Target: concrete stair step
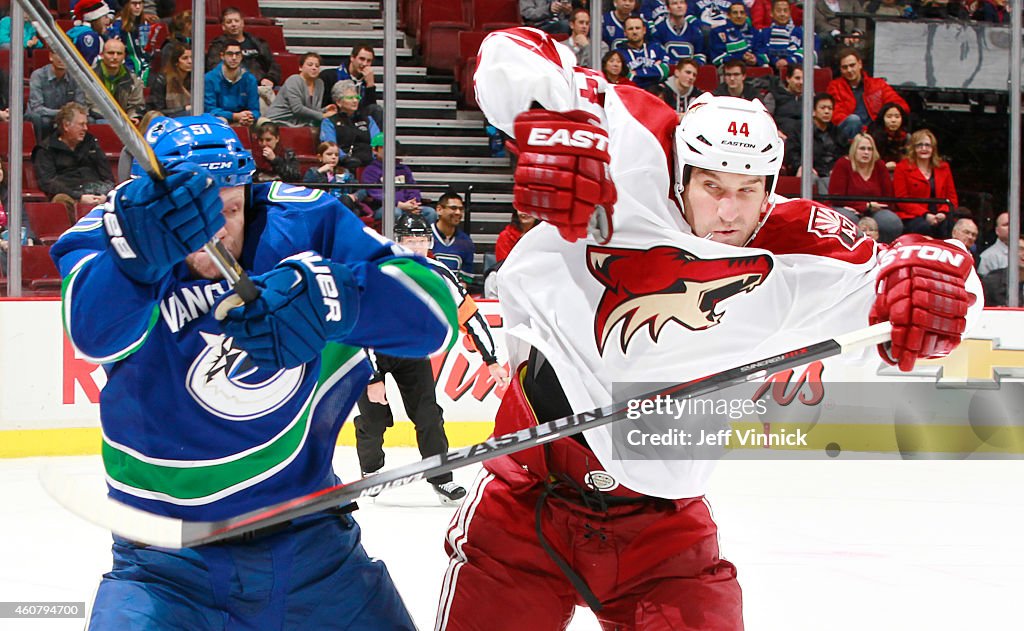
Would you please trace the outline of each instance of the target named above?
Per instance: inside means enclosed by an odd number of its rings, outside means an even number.
[[[509,158],[478,157],[435,156],[409,156],[402,159],[415,170],[415,167],[461,167],[484,168],[508,168],[510,164]]]
[[[445,119],[423,118],[399,118],[395,121],[400,130],[413,129],[426,129],[434,131],[441,130],[474,131],[485,129],[483,125],[479,120],[455,119],[451,120]]]
[[[471,184],[486,184],[511,186],[513,181],[511,174],[495,173],[473,173],[448,171],[444,172],[414,171],[417,182],[432,183]]]
[[[314,2],[295,0],[261,0],[260,8],[263,15],[269,17],[287,16],[291,17],[352,18],[381,18],[381,7],[379,2],[369,1],[343,0],[318,0]]]
[[[280,17],[275,17],[275,21],[281,25],[284,29],[286,36],[294,30],[309,30],[332,31],[344,30],[351,31],[362,31],[366,33],[376,30],[382,31],[384,24],[383,18],[347,18],[343,17],[327,18],[301,17]]]

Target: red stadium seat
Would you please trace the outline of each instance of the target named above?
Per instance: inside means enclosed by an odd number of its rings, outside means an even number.
[[[34,169],[31,162],[26,161],[22,168],[22,202],[40,202],[49,201],[49,198],[41,191],[36,178]]]
[[[22,283],[24,288],[31,291],[36,295],[56,295],[60,293],[61,280],[59,272],[49,253],[50,247],[43,245],[23,246],[22,251]]]
[[[707,92],[711,92],[715,90],[719,83],[717,67],[712,64],[706,64],[698,68],[698,73],[695,82],[695,86],[701,90]]]
[[[833,78],[832,72],[830,68],[815,68],[814,73],[814,92],[825,92],[829,84]]]
[[[425,64],[428,68],[454,73],[456,62],[459,58],[459,44],[458,37],[460,32],[470,30],[470,25],[464,18],[462,5],[444,0],[422,0],[420,4],[420,39]]]
[[[472,24],[474,28],[486,31],[497,30],[494,24],[504,24],[521,25],[522,23],[517,1],[513,0],[472,0],[471,7]],[[507,28],[505,25],[499,28]]]
[[[89,125],[89,133],[96,137],[108,160],[114,160],[118,159],[123,148],[123,143],[111,126],[107,124],[101,124],[95,123]]]
[[[245,126],[233,125],[231,127],[238,137],[243,147],[251,151],[253,143],[249,128]]]
[[[43,202],[24,203],[28,222],[32,230],[43,243],[47,245],[52,244],[72,225],[69,219],[67,207],[63,203]]]
[[[274,52],[274,58],[281,69],[282,81],[299,72],[299,60],[300,56],[295,54],[286,52],[280,53]]]
[[[779,176],[778,182],[776,186],[776,193],[786,197],[800,197],[801,193],[801,184],[802,178],[797,176]]]
[[[22,156],[25,161],[30,160],[31,154],[35,146],[35,136],[32,124],[25,121],[22,125]],[[4,122],[0,124],[0,157],[7,158],[9,153],[10,131],[10,123]]]
[[[473,87],[473,76],[476,64],[476,57],[481,43],[488,33],[481,31],[465,31],[458,34],[459,44],[459,58],[455,67],[456,78],[462,97],[463,102],[467,107],[478,108]]]
[[[315,160],[316,152],[316,147],[318,142],[317,131],[309,127],[291,127],[281,126],[279,130],[280,132],[280,142],[283,147],[293,150],[298,157],[308,157],[312,156]]]
[[[765,66],[758,66],[756,67],[747,67],[745,73],[746,71],[746,78],[749,79],[766,76],[772,75],[772,68]]]
[[[260,8],[258,0],[220,0],[221,10],[231,7],[239,9],[243,16],[246,26],[255,25],[275,25],[274,19],[263,17]]]
[[[255,36],[259,37],[267,42],[272,52],[279,53],[288,53],[286,45],[282,26],[272,25],[251,25],[247,24],[244,30]]]

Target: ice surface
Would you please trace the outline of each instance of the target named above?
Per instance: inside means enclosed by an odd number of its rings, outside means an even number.
[[[722,462],[715,471],[709,497],[720,532],[723,555],[737,565],[744,594],[746,630],[894,631],[983,629],[993,631],[1024,629],[1019,604],[1024,588],[1024,463],[983,461],[868,462],[839,460],[822,462]],[[57,467],[102,481],[99,457],[0,459],[0,601],[90,601],[100,577],[110,567],[110,534],[67,513],[43,493],[36,477],[41,467]],[[431,629],[446,561],[441,540],[455,508],[440,506],[430,486],[422,482],[383,494],[373,503],[362,502],[356,517],[362,525],[366,550],[385,561],[421,629]],[[0,630],[82,629],[82,620],[6,620],[0,620]],[[359,474],[353,448],[339,448],[335,466],[344,477]],[[412,461],[418,454],[412,448],[388,450],[388,467]],[[590,612],[578,609],[571,631],[599,629]],[[474,468],[456,471],[456,480],[469,486],[476,472]]]

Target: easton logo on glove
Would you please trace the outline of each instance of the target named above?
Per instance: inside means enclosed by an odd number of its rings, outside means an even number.
[[[342,312],[339,291],[330,267],[324,263],[324,259],[319,255],[313,252],[306,252],[287,258],[283,261],[294,261],[300,263],[313,272],[318,287],[323,297],[323,302],[328,310],[324,320],[332,322],[340,322],[342,318]]]
[[[904,245],[900,247],[890,249],[880,256],[880,265],[887,266],[897,260],[905,260],[916,258],[926,261],[932,261],[951,265],[955,268],[961,268],[966,258],[966,253],[956,253],[947,245],[940,246],[930,245],[918,245]]]
[[[593,131],[585,129],[578,129],[572,130],[568,129],[532,128],[527,139],[527,146],[544,146],[549,147],[557,145],[586,149],[595,149],[602,152],[607,151],[608,143],[608,136],[602,131]]]

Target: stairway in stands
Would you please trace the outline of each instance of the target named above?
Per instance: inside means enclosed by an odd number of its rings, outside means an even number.
[[[399,154],[421,183],[448,184],[460,192],[472,186],[467,223],[469,232],[477,246],[476,272],[481,273],[484,253],[492,253],[498,233],[508,222],[511,211],[511,172],[508,157],[491,158],[482,112],[457,109],[453,76],[431,74],[419,63],[412,39],[400,32],[398,36],[397,117],[397,139],[400,144]],[[260,0],[260,8],[264,16],[273,18],[283,26],[288,52],[300,54],[313,50],[322,56],[324,69],[347,63],[353,44],[366,42],[374,46],[378,93],[383,94],[383,19],[379,2],[350,0]],[[438,190],[423,193],[433,203],[439,195]]]

